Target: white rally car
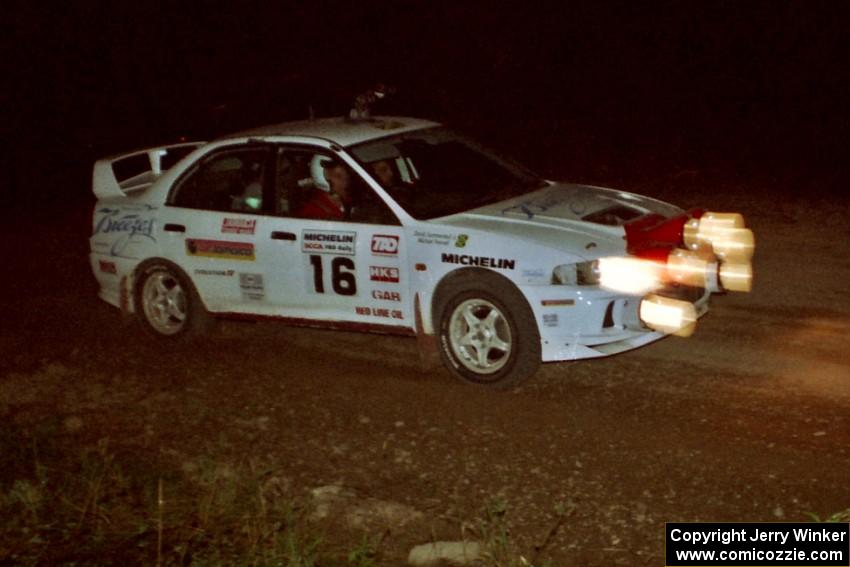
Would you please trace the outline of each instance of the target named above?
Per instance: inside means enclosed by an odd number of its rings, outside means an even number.
[[[633,349],[673,333],[690,334],[713,292],[750,289],[753,238],[739,214],[684,211],[671,204],[622,191],[546,181],[439,124],[413,118],[377,117],[368,119],[331,118],[272,125],[205,143],[180,144],[143,150],[96,162],[92,186],[98,200],[94,211],[90,261],[103,300],[137,316],[149,333],[170,340],[196,336],[218,317],[272,318],[295,324],[417,336],[424,361],[438,355],[458,378],[472,383],[506,387],[533,375],[540,363],[605,356]],[[348,199],[331,218],[304,205],[331,188],[326,175],[328,161],[345,170],[349,183]]]

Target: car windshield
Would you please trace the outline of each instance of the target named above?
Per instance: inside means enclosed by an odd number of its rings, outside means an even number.
[[[394,136],[352,146],[349,150],[374,178],[412,217],[423,220],[441,217],[484,206],[545,187],[545,181],[517,164],[503,158],[444,127],[438,127]]]

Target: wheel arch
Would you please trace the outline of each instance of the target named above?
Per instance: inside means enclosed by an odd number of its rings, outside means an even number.
[[[180,275],[191,287],[191,291],[200,302],[204,309],[208,308],[203,298],[199,293],[191,277],[176,263],[167,259],[160,257],[153,257],[146,259],[138,264],[133,271],[131,275],[131,280],[129,283],[130,307],[133,312],[137,311],[139,306],[136,305],[139,292],[139,285],[142,275],[147,268],[153,265],[160,264],[165,265]]]
[[[431,327],[435,332],[439,324],[439,316],[443,305],[450,299],[457,288],[469,283],[481,283],[482,287],[486,291],[486,281],[497,281],[514,289],[523,299],[529,309],[533,312],[532,308],[524,294],[514,282],[502,274],[493,270],[477,267],[464,267],[452,271],[444,275],[435,286],[429,311]]]

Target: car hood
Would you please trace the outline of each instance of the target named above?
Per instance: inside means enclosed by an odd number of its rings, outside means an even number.
[[[621,222],[609,219],[605,223],[582,220],[604,210],[629,210],[634,218],[653,213],[668,217],[682,213],[678,207],[650,198],[626,192],[592,186],[554,183],[544,189],[441,219],[439,223],[463,229],[480,230],[549,247],[561,251],[565,250],[586,259],[623,254],[626,248],[625,233]]]

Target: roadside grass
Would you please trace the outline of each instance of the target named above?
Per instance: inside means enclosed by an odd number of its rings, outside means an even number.
[[[117,447],[106,437],[87,447],[65,432],[63,419],[55,416],[27,429],[7,420],[0,427],[0,451],[5,456],[0,476],[0,564],[110,563],[163,565],[277,565],[287,567],[376,567],[383,564],[381,548],[385,534],[372,538],[367,535],[344,546],[329,539],[321,528],[309,521],[310,505],[291,494],[287,483],[251,459],[237,466],[207,458],[181,464],[171,463],[159,455]],[[541,558],[569,512],[562,507],[556,509],[556,521],[539,545],[523,556],[512,536],[507,522],[508,508],[506,501],[496,499],[485,506],[479,519],[461,524],[464,539],[480,541],[482,548],[481,567],[551,567],[552,563]]]
[[[478,565],[485,567],[553,567],[554,563],[545,558],[546,553],[563,524],[573,512],[573,508],[559,503],[554,508],[554,520],[540,542],[536,544],[529,550],[523,550],[513,538],[508,522],[509,508],[508,502],[503,499],[493,499],[487,503],[477,521],[462,527],[463,540],[476,539],[482,544],[482,557]]]
[[[73,440],[62,434],[62,421],[56,417],[29,431],[6,423],[0,426],[0,452],[5,458],[0,477],[0,563],[29,564],[81,563],[85,564],[222,565],[279,565],[289,567],[335,566],[373,567],[380,560],[379,547],[366,539],[346,550],[327,542],[321,530],[307,521],[308,507],[287,493],[272,473],[249,461],[237,467],[207,460],[179,469],[155,455],[144,455],[114,448],[107,437],[88,447],[74,446]]]
[[[806,514],[813,522],[828,523],[850,523],[850,507],[844,510],[836,512],[828,516],[822,518],[817,514],[810,512],[806,512]]]

